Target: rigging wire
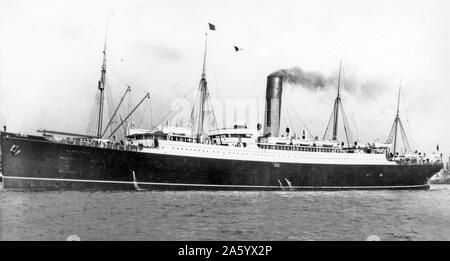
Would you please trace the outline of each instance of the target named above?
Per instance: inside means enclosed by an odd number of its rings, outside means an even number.
[[[284,109],[284,110],[286,114],[289,121],[289,123],[292,129],[292,132],[296,133],[294,132],[296,132],[295,129],[294,125],[292,121],[292,117],[290,115],[288,107],[287,107],[285,108]]]
[[[90,119],[88,124],[86,133],[89,135],[95,135],[95,127],[96,129],[95,123],[97,122],[98,116],[98,109],[99,92],[96,92],[95,98],[91,111]]]
[[[178,103],[177,103],[175,107],[177,107],[180,103],[184,101],[185,99],[191,92],[195,87],[192,87],[192,88],[188,90],[188,91]],[[166,118],[167,117],[172,113],[174,112],[171,110],[169,110],[169,112],[163,116],[161,120],[155,125],[153,126],[157,126],[161,124],[161,122],[163,122]]]
[[[126,105],[120,107],[117,115],[118,115],[119,122],[122,122],[124,117],[123,116],[127,115],[127,110]],[[124,136],[125,136],[127,132],[127,128],[129,127],[128,122],[127,124],[128,121],[123,124],[122,125],[122,131]],[[127,95],[132,95],[131,93],[132,91],[130,86],[130,93]]]
[[[216,93],[216,97],[220,99],[220,90],[219,85],[217,79],[217,75],[215,66],[214,61],[215,61],[214,56],[214,52],[211,52],[211,50],[208,54],[210,58],[208,64],[209,71],[212,71],[212,77],[209,78],[213,78],[214,81],[214,85]],[[211,48],[211,47],[212,46],[208,47]]]
[[[350,126],[350,122],[348,120],[347,116],[345,112],[344,107],[342,100],[339,101],[339,105],[341,108],[341,114],[344,125],[343,126],[348,146],[349,145],[355,141],[352,129],[352,126]],[[349,87],[346,85],[345,80],[343,80],[342,83],[343,89],[347,91],[349,91]],[[342,68],[342,79],[346,79],[345,78],[345,68],[346,67]]]
[[[401,132],[402,138],[404,145],[404,147],[405,153],[410,152],[411,152],[411,148],[408,140],[404,129],[403,126],[402,122],[400,121],[399,120]]]
[[[354,112],[353,114],[351,110],[350,113],[350,119],[349,126],[351,122],[351,130],[355,133],[353,133],[355,137],[353,137],[357,140],[361,139],[362,140],[361,136],[358,134],[360,133],[358,127],[356,126],[358,126],[355,121]]]
[[[150,99],[148,100],[149,106],[149,110],[150,114],[149,112],[150,118],[150,123],[149,128],[151,129],[153,125],[153,115],[152,106],[151,106],[152,104]]]
[[[328,122],[323,138],[324,141],[330,134],[330,140],[333,138],[334,132],[331,136],[329,131],[331,126],[335,127],[335,126],[339,121],[339,115],[336,116],[337,111],[335,111],[341,109],[340,115],[342,119],[343,123],[343,127],[346,139],[348,144],[350,145],[350,141],[352,141],[353,143],[354,136],[349,122],[345,112],[341,97],[343,95],[339,92],[338,91],[338,96],[335,100],[335,101],[330,119]],[[344,80],[342,84],[343,89],[348,89],[346,85]],[[344,72],[342,72],[342,78],[344,78]],[[336,122],[333,121],[333,118],[336,118]],[[336,138],[339,140],[338,136]]]
[[[110,82],[110,80],[107,80],[106,94],[106,98],[108,110],[109,119],[111,119],[112,118],[115,105],[115,104],[113,97],[113,93],[112,95],[113,89],[112,91],[113,86]],[[111,125],[110,126],[110,130],[112,133],[113,129],[113,126],[111,126],[115,124],[114,118]],[[102,131],[103,133],[103,130]]]
[[[395,148],[398,142],[398,138],[395,138],[398,131],[400,131],[400,135],[402,140],[403,145],[404,153],[411,152],[412,152],[411,146],[407,136],[402,122],[400,118],[400,104],[398,104],[397,113],[395,117],[395,119],[391,128],[387,142],[388,143],[394,143]],[[403,97],[400,91],[399,92],[399,99]]]
[[[333,117],[335,113],[335,106],[333,106],[333,109],[329,120],[324,134],[322,140],[324,140],[329,136],[326,134],[330,134],[328,132],[331,126],[332,122],[332,121],[334,117]],[[331,141],[331,138],[330,139]]]
[[[283,131],[282,126],[282,125],[286,125],[286,128],[289,128],[293,131],[291,132],[295,132],[295,128],[293,122],[292,123],[292,118],[290,114],[289,110],[286,106],[282,106],[281,108],[280,125],[281,131]]]
[[[340,103],[341,109],[342,118],[344,125],[343,125],[346,138],[348,146],[349,144],[350,146],[351,140],[353,143],[353,136],[351,130],[350,130],[348,121],[343,107],[342,103]]]
[[[132,109],[132,95],[129,95],[128,98],[128,111],[126,115],[130,114]],[[127,124],[128,122],[133,123],[133,115],[131,115],[129,120],[127,120]]]
[[[193,131],[196,121],[197,123],[196,117],[197,119],[197,114],[195,113],[197,101],[198,100],[200,95],[200,91],[199,90],[196,94],[192,108],[190,116],[190,119],[188,125],[191,129],[191,135],[193,135]]]
[[[207,98],[209,103],[211,112],[212,112],[213,118],[213,125],[217,128],[215,129],[219,129],[217,121],[215,114],[215,111],[212,105],[211,98],[210,99],[210,94],[208,91],[207,96]]]
[[[148,104],[148,102],[147,102],[144,107],[142,112],[141,113],[141,118],[138,125],[138,128],[141,128],[141,125],[144,119],[145,113],[145,109],[147,108]]]
[[[297,112],[287,96],[286,95],[285,100],[286,100],[288,105],[291,106],[292,109],[295,115],[300,122],[306,130],[308,134],[310,137],[314,137],[314,136],[308,127],[306,123],[303,122],[303,121]]]
[[[414,144],[413,138],[409,122],[406,106],[403,106],[403,113],[405,117],[406,121],[406,125],[408,132],[410,135],[409,134],[410,139],[409,139],[411,142],[411,144]],[[404,100],[405,100],[403,94],[404,93],[400,93],[401,99]]]
[[[355,142],[358,138],[357,134],[354,133],[353,130],[355,126],[351,126],[347,116],[345,112],[347,110],[344,110],[345,108],[342,102],[341,103],[341,109],[343,117],[344,122],[344,126],[347,130],[348,128],[348,134],[350,137],[350,141]]]
[[[188,126],[190,127],[194,127],[194,125],[196,122],[197,113],[196,115],[195,112],[197,101],[198,100],[200,95],[200,91],[199,90],[196,94],[194,101],[194,104],[193,104],[190,116],[190,120]]]
[[[111,122],[108,128],[111,133],[118,123],[116,119],[122,120],[121,114],[123,114],[123,109],[118,108],[116,113],[112,119],[113,113],[117,107],[114,97],[115,89],[116,85],[112,83],[117,80],[127,87],[130,85],[125,83],[121,78],[117,72],[114,63],[114,59],[110,59],[109,68],[108,73],[107,71],[108,77],[105,79],[107,80],[105,84],[107,85],[106,90],[106,99],[109,118]],[[115,136],[121,137],[125,136],[126,132],[126,126],[123,126],[123,133],[121,129],[117,131]],[[106,134],[107,130],[106,129],[102,131]]]

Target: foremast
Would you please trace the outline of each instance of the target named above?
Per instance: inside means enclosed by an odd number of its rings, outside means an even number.
[[[106,83],[106,53],[107,41],[107,37],[106,35],[105,40],[103,52],[103,62],[101,70],[101,77],[98,83],[98,88],[100,92],[99,99],[99,111],[98,120],[97,137],[100,138],[102,137],[102,125],[103,117],[104,97],[104,91]]]

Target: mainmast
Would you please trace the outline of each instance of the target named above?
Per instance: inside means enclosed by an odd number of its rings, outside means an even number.
[[[340,62],[339,69],[338,83],[337,90],[337,95],[334,104],[330,119],[329,118],[328,124],[323,137],[323,140],[327,139],[337,141],[338,139],[339,114],[341,114],[343,122],[343,126],[347,143],[350,147],[350,143],[353,139],[353,135],[351,131],[350,126],[343,108],[342,102],[340,94],[340,88],[342,68],[342,62]]]
[[[207,44],[208,36],[206,32],[205,35],[205,45],[203,61],[203,66],[201,78],[199,85],[200,93],[199,117],[197,131],[197,138],[200,139],[203,134],[204,121],[205,113],[205,104],[207,97],[207,90],[206,69],[206,64],[207,48]]]
[[[338,124],[339,108],[341,100],[340,95],[340,86],[341,72],[342,62],[340,62],[339,73],[338,79],[337,98],[336,96],[333,112],[334,112],[333,119],[333,125],[332,136],[332,140],[337,140]]]
[[[106,82],[106,52],[107,36],[106,34],[105,40],[103,54],[103,63],[101,71],[101,78],[98,83],[98,89],[100,90],[99,101],[99,111],[98,122],[97,137],[100,138],[102,137],[102,124],[103,116],[104,96],[104,90]]]

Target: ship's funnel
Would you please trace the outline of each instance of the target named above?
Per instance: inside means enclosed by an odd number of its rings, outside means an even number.
[[[283,78],[278,75],[269,75],[267,78],[266,96],[265,115],[264,130],[264,134],[275,137],[279,136],[281,109],[282,94],[282,90]]]

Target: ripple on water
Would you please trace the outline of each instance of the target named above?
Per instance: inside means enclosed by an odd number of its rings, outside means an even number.
[[[193,191],[179,191],[163,192],[155,191],[133,192],[80,192],[76,191],[58,192],[32,192],[0,190],[0,240],[65,240],[68,235],[79,235],[82,240],[365,240],[370,235],[377,235],[383,240],[450,240],[450,226],[448,222],[450,218],[450,185],[433,185],[429,191],[360,191],[250,192],[219,191],[215,192]]]

